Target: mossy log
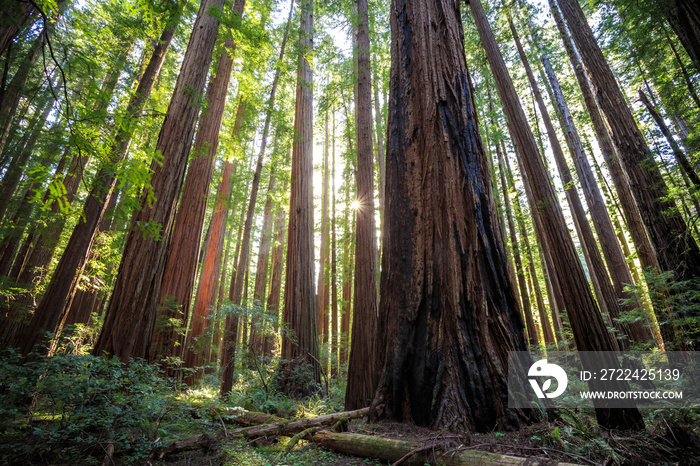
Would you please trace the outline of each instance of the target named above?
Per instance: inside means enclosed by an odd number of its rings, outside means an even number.
[[[438,443],[434,446],[401,440],[351,433],[336,433],[324,430],[315,434],[312,439],[315,443],[326,448],[342,453],[356,456],[379,459],[394,462],[401,460],[401,465],[423,465],[427,463],[434,465],[454,466],[505,465],[571,465],[571,463],[562,463],[543,458],[526,458],[486,452],[475,450],[443,451]],[[416,453],[407,457],[412,452]]]
[[[289,435],[293,435],[309,428],[331,425],[342,419],[355,419],[367,416],[370,408],[363,408],[363,409],[326,415],[310,418],[288,421],[278,422],[260,426],[249,427],[233,431],[232,435],[242,435],[247,438],[270,436]]]
[[[244,410],[240,408],[229,408],[222,412],[221,414],[224,420],[223,422],[236,424],[244,427],[257,426],[265,424],[279,423],[287,421],[285,419],[277,416],[265,413]]]

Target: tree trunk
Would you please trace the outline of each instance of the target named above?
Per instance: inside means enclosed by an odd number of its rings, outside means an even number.
[[[469,74],[467,69],[459,10],[449,2],[406,0],[393,0],[391,20],[392,38],[387,158],[386,225],[383,250],[378,341],[382,342],[377,355],[382,368],[371,412],[371,421],[385,418],[462,432],[516,429],[531,413],[507,409],[505,372],[508,351],[525,351],[527,347],[519,306],[507,270],[507,260],[492,196],[488,160],[482,149]]]
[[[352,340],[350,350],[347,385],[345,397],[345,409],[354,409],[368,405],[372,398],[378,374],[374,373],[377,341],[377,304],[376,263],[377,258],[374,207],[374,167],[372,141],[371,74],[368,5],[366,0],[358,0],[357,51],[357,69],[358,75],[355,116],[357,131],[357,171],[356,176],[358,208],[356,212],[357,220],[355,251],[356,255],[354,284]]]
[[[613,351],[615,347],[606,327],[594,298],[588,286],[585,274],[578,258],[555,194],[548,178],[533,135],[531,131],[492,31],[479,0],[469,0],[469,4],[496,82],[506,115],[509,130],[519,151],[537,208],[533,210],[533,216],[540,218],[555,268],[549,273],[556,273],[563,291],[563,305],[567,310],[577,348],[581,351]],[[636,408],[612,409],[602,404],[597,406],[596,415],[600,424],[608,428],[643,428],[643,419]],[[609,367],[618,367],[617,361],[611,358]],[[597,381],[591,381],[591,389],[596,390]],[[627,383],[620,383],[620,389],[627,389]]]
[[[191,386],[200,381],[204,373],[201,368],[205,363],[205,356],[208,352],[208,342],[203,338],[207,328],[211,328],[210,313],[215,304],[218,281],[220,272],[224,241],[225,224],[229,214],[228,201],[231,189],[231,174],[233,170],[233,162],[226,161],[223,169],[222,180],[217,192],[213,216],[211,222],[211,236],[207,247],[198,290],[194,303],[191,327],[185,347],[184,367],[196,370],[185,378],[185,383]]]
[[[269,314],[275,317],[275,333],[280,328],[278,326],[281,294],[283,259],[285,232],[286,218],[285,211],[282,206],[278,206],[277,211],[277,217],[275,221],[276,227],[275,237],[274,241],[276,245],[273,249],[271,259],[270,284],[267,302],[267,307]],[[274,345],[277,340],[276,336],[269,336],[265,341],[264,354],[271,356],[274,348]],[[287,183],[283,187],[284,192],[287,188]]]
[[[654,120],[668,143],[677,162],[686,175],[692,182],[696,188],[700,187],[700,179],[690,163],[686,155],[675,140],[663,118],[651,102],[642,89],[640,89],[639,92],[640,101],[644,104],[647,110]]]
[[[312,440],[316,444],[328,449],[349,455],[378,459],[407,466],[421,466],[427,464],[443,466],[493,466],[497,465],[520,466],[549,463],[551,460],[529,457],[522,457],[481,451],[467,448],[454,450],[450,448],[445,452],[439,444],[439,436],[436,444],[427,444],[377,436],[352,433],[337,433],[324,430],[313,435]],[[560,466],[575,466],[570,463],[556,462]]]
[[[329,189],[329,124],[328,110],[326,110],[325,121],[325,130],[324,153],[323,170],[321,220],[321,229],[319,271],[316,290],[317,290],[317,310],[318,332],[321,342],[328,343],[328,317],[329,289],[326,275],[329,263],[328,238],[328,211]]]
[[[513,284],[517,283],[519,289],[523,307],[522,307],[524,316],[529,344],[535,348],[538,344],[536,332],[527,286],[524,267],[521,259],[520,248],[516,234],[515,224],[513,218],[509,191],[511,190],[506,182],[505,166],[499,144],[496,144],[496,152],[498,160],[501,186],[503,190],[503,196],[505,207],[505,212],[508,226],[508,230],[512,246],[512,251],[517,279],[510,278]],[[524,241],[523,235],[521,231],[521,241]]]
[[[332,184],[331,191],[332,195],[331,206],[331,269],[330,273],[331,285],[331,363],[331,377],[335,377],[338,372],[338,341],[339,343],[338,334],[339,329],[338,314],[337,260],[336,215],[336,193],[335,178],[336,174],[335,155],[335,113],[333,117],[332,152],[332,163],[331,176]]]
[[[294,124],[294,137],[292,153],[291,187],[283,321],[295,335],[295,341],[288,335],[283,335],[281,357],[285,362],[280,366],[281,388],[288,394],[309,394],[320,381],[319,351],[317,337],[317,324],[314,287],[314,272],[313,174],[313,98],[312,93],[313,75],[306,57],[313,49],[312,33],[313,29],[313,0],[301,0],[300,12],[299,63],[297,75],[296,102]],[[293,380],[293,369],[303,363],[311,365],[313,377],[298,383]]]
[[[668,213],[673,211],[674,203],[667,199],[667,189],[660,172],[627,104],[614,76],[601,51],[578,3],[571,0],[559,0],[561,12],[568,25],[583,62],[589,74],[597,100],[609,126],[613,141],[617,148],[619,157],[630,181],[630,186],[648,233],[662,271],[675,271],[679,280],[700,276],[700,251],[694,239],[687,232],[686,226],[680,216]]]
[[[675,0],[671,2],[657,0],[655,3],[664,15],[676,34],[690,57],[696,69],[700,72],[700,14],[697,3],[691,0]]]
[[[184,324],[188,323],[192,298],[195,285],[202,233],[213,169],[215,164],[221,126],[233,64],[233,57],[237,45],[227,36],[224,43],[224,48],[218,59],[216,74],[211,78],[206,91],[207,106],[200,119],[193,150],[193,159],[188,169],[182,194],[182,200],[175,219],[172,234],[172,241],[166,247],[167,262],[166,262],[159,294],[156,298],[162,309],[158,314],[159,321],[171,318],[181,318]],[[184,336],[170,326],[161,328],[157,325],[153,332],[151,348],[149,354],[149,361],[158,361],[179,355],[183,348]],[[233,14],[241,18],[246,0],[236,0],[233,7]],[[168,299],[169,306],[163,306]]]
[[[125,363],[131,358],[148,358],[165,265],[167,248],[172,232],[176,206],[182,187],[199,107],[196,103],[203,91],[219,26],[218,18],[212,13],[222,8],[223,0],[203,0],[190,39],[165,119],[155,148],[162,156],[162,160],[152,162],[153,175],[151,179],[152,189],[147,190],[141,197],[141,209],[134,214],[115,284],[105,315],[105,323],[92,353],[99,355],[105,353],[112,354]]]
[[[529,270],[536,297],[541,327],[543,332],[544,340],[547,345],[556,345],[557,341],[551,328],[544,303],[537,273],[527,230],[523,218],[523,214],[520,199],[520,193],[516,188],[513,181],[507,154],[504,154],[507,183],[507,189],[515,192],[515,198],[513,203],[515,216],[518,226],[520,232],[521,242],[525,248]],[[550,303],[550,308],[554,308],[554,304]],[[550,296],[550,302],[554,298]]]
[[[84,205],[82,218],[75,227],[41,301],[35,312],[37,331],[59,334],[66,320],[72,305],[80,278],[84,270],[93,244],[98,234],[98,227],[105,213],[116,184],[116,166],[126,158],[133,134],[133,120],[140,116],[164,61],[167,50],[175,32],[179,18],[179,10],[171,18],[164,30],[138,86],[126,109],[126,120],[119,126],[110,150],[110,160],[100,170],[95,177],[91,190]],[[38,265],[35,261],[31,266],[48,267],[48,261]],[[78,182],[74,182],[76,190]],[[39,243],[43,241],[40,236]]]
[[[265,293],[267,285],[267,272],[269,263],[271,236],[272,238],[273,204],[272,196],[275,186],[274,166],[271,166],[271,172],[267,192],[267,197],[264,209],[263,219],[254,286],[254,293],[253,297],[255,304],[259,307],[256,313],[267,315],[267,310],[265,300]],[[249,355],[252,358],[257,358],[263,354],[264,341],[268,336],[269,330],[264,319],[259,316],[254,316],[251,325],[251,346],[252,350]]]

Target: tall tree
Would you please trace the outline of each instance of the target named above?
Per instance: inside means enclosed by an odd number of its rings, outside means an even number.
[[[171,236],[176,206],[183,183],[196,120],[199,110],[197,103],[203,91],[219,27],[219,15],[224,0],[202,0],[163,125],[159,134],[156,150],[162,156],[162,160],[154,160],[152,167],[151,189],[147,189],[141,198],[141,208],[133,216],[122,259],[109,304],[105,312],[105,321],[93,351],[97,356],[105,352],[116,356],[125,362],[134,357],[148,358],[166,257],[166,249]]]
[[[561,297],[563,306],[567,311],[578,351],[614,351],[615,347],[604,323],[597,304],[588,286],[586,277],[570,236],[562,213],[533,136],[504,61],[480,1],[468,0],[469,5],[492,71],[506,116],[508,127],[515,144],[531,188],[533,200],[533,214],[543,224],[541,230],[546,238],[546,245],[550,250],[554,267],[548,271],[556,274],[563,292]],[[638,428],[643,426],[642,417],[636,408],[612,409],[597,404],[596,414],[599,424],[609,428]],[[611,367],[619,366],[615,358],[610,358]],[[620,388],[627,389],[626,383],[621,383]],[[595,390],[597,380],[590,383]]]
[[[357,49],[357,85],[355,114],[357,134],[357,187],[356,254],[353,311],[353,323],[348,372],[348,379],[345,397],[345,407],[349,410],[365,407],[372,398],[376,376],[374,372],[377,334],[377,304],[376,265],[377,257],[374,200],[374,169],[372,137],[372,97],[368,5],[367,0],[358,0]]]
[[[193,159],[187,171],[180,206],[175,217],[171,242],[167,248],[167,257],[158,299],[163,309],[159,314],[159,319],[180,317],[184,323],[188,322],[191,300],[196,279],[197,261],[200,254],[200,245],[207,202],[219,139],[219,135],[233,66],[233,56],[236,46],[231,36],[227,36],[224,42],[224,47],[218,58],[216,73],[211,77],[206,93],[207,106],[200,119],[193,151]],[[155,329],[152,337],[153,343],[149,356],[151,361],[159,361],[170,356],[178,356],[185,337],[171,327]],[[233,14],[236,19],[241,19],[245,5],[245,0],[236,0],[233,6]],[[169,299],[170,306],[162,306]]]
[[[610,129],[612,138],[621,161],[629,180],[631,189],[655,251],[662,271],[675,271],[680,279],[700,276],[700,250],[680,217],[669,213],[673,211],[674,203],[668,199],[666,185],[627,103],[614,75],[601,50],[578,2],[570,0],[560,0],[559,4],[561,12],[568,26],[593,86],[597,101]],[[555,7],[554,0],[550,0],[553,10]]]
[[[210,311],[215,305],[216,295],[224,243],[225,226],[229,211],[228,204],[231,188],[231,178],[234,162],[225,161],[221,181],[216,195],[214,211],[211,222],[211,233],[204,256],[204,261],[198,290],[194,303],[191,327],[185,347],[184,366],[195,371],[185,377],[185,381],[188,385],[192,385],[200,380],[204,372],[201,367],[205,362],[205,357],[208,353],[207,342],[202,338],[210,324]]]
[[[381,375],[370,413],[371,419],[388,418],[457,431],[486,431],[494,429],[517,429],[522,420],[517,411],[507,409],[505,372],[507,352],[527,349],[519,306],[507,270],[507,261],[491,188],[489,164],[482,147],[465,54],[460,17],[454,3],[431,0],[394,0],[391,7],[392,56],[387,139],[386,232],[383,243],[379,329]]]
[[[314,287],[314,273],[313,173],[313,75],[308,59],[313,49],[313,0],[302,0],[300,4],[300,29],[293,145],[292,152],[291,186],[283,320],[294,334],[294,338],[290,335],[283,335],[281,357],[285,361],[280,368],[283,390],[289,394],[308,393],[314,389],[313,385],[320,382],[319,351],[317,337],[317,320]],[[292,370],[302,364],[310,364],[313,376],[299,385],[294,384]]]

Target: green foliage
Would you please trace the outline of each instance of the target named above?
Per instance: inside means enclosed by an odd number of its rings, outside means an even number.
[[[104,456],[107,445],[114,444],[114,453],[124,464],[140,464],[168,435],[165,422],[171,423],[184,416],[173,395],[179,388],[161,377],[159,370],[142,362],[134,361],[126,365],[117,360],[83,355],[58,354],[52,357],[36,356],[34,361],[19,364],[19,355],[7,351],[0,360],[0,389],[4,395],[0,410],[0,461],[6,464],[33,463],[46,461],[75,464],[92,464]]]
[[[629,285],[625,289],[635,296],[622,302],[626,305],[630,304],[637,305],[642,302],[645,293],[647,293],[655,312],[659,326],[666,326],[673,327],[675,335],[675,341],[664,341],[666,351],[678,350],[696,343],[700,337],[700,280],[696,279],[684,280],[677,280],[673,271],[669,271],[661,273],[648,268],[644,272],[647,288],[643,284]],[[638,306],[621,314],[619,321],[627,323],[638,322],[649,327],[646,309]]]

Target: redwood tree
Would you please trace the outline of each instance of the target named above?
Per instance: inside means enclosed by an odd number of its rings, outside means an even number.
[[[570,236],[562,213],[530,128],[495,38],[479,0],[468,0],[470,7],[497,86],[506,117],[509,131],[518,149],[519,156],[531,189],[533,215],[540,224],[541,238],[549,249],[554,267],[547,270],[558,278],[562,291],[562,307],[567,310],[578,351],[614,351],[614,345],[603,321],[600,311],[588,285],[586,277]],[[637,428],[643,426],[641,415],[635,408],[613,409],[603,406],[595,411],[599,422],[607,428]],[[612,358],[607,363],[613,368],[618,365],[617,359]],[[620,383],[619,390],[628,389],[627,383]],[[590,381],[591,389],[596,389],[597,381]]]
[[[149,350],[166,257],[166,248],[171,235],[176,206],[182,186],[199,108],[197,104],[203,91],[219,27],[218,15],[224,0],[202,0],[164,122],[159,134],[156,150],[163,158],[152,163],[151,187],[141,196],[141,208],[134,214],[115,284],[105,315],[105,322],[94,349],[96,356],[105,352],[115,355],[125,362],[132,357],[148,358]]]
[[[317,322],[314,286],[314,263],[313,182],[313,95],[312,91],[313,75],[307,58],[313,49],[313,0],[302,0],[300,4],[300,29],[293,145],[292,150],[291,185],[283,319],[294,335],[283,334],[281,356],[284,361],[280,368],[283,389],[289,394],[308,393],[313,390],[311,382],[320,383],[319,348],[317,338]],[[295,384],[293,371],[301,364],[309,364],[314,375],[300,386]]]
[[[507,409],[506,365],[508,351],[525,351],[527,347],[514,285],[509,279],[506,256],[492,194],[488,160],[482,148],[463,42],[461,21],[454,3],[435,0],[393,0],[391,20],[392,36],[385,215],[387,230],[384,237],[379,314],[379,353],[382,370],[370,414],[372,420],[387,418],[456,431],[481,431],[517,429],[521,421],[517,412]]]

